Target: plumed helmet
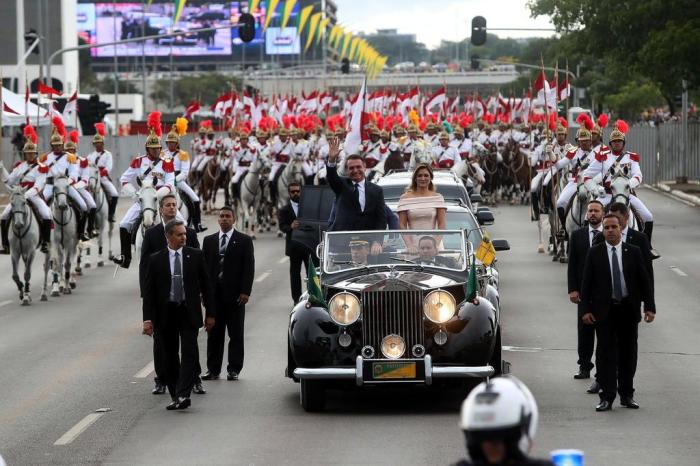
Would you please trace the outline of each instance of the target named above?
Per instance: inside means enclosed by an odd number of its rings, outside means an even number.
[[[68,140],[64,144],[64,149],[66,152],[75,153],[77,152],[79,141],[79,135],[78,130],[72,130],[68,135]]]
[[[408,126],[408,130],[407,130],[409,134],[418,134],[419,132],[418,127],[413,124],[409,124]]]
[[[530,451],[536,432],[538,421],[538,408],[535,400],[529,389],[517,378],[510,376],[494,378],[479,385],[473,390],[462,404],[460,426],[464,432],[470,457],[474,461],[484,461],[481,442],[491,439],[504,441],[510,460],[525,457]]]
[[[180,138],[178,134],[175,126],[173,124],[173,126],[166,136],[166,140],[165,138],[166,143],[174,142],[175,143],[179,143]]]
[[[439,140],[449,140],[449,135],[446,131],[442,131],[439,135]]]
[[[105,141],[105,135],[106,133],[105,128],[105,124],[103,123],[95,123],[94,125],[96,132],[92,139],[93,144],[98,143],[104,143]]]
[[[614,128],[610,135],[610,142],[617,141],[626,141],[626,134],[629,128],[626,122],[622,120],[617,120],[615,123]]]
[[[568,132],[567,128],[560,124],[558,124],[556,130],[556,135],[567,135],[568,133]]]
[[[23,154],[26,154],[31,153],[36,154],[38,153],[38,149],[36,144],[30,140],[27,140],[24,145],[22,150]]]
[[[285,127],[281,127],[279,131],[279,136],[288,136],[290,135],[290,131],[286,128]]]
[[[380,137],[383,138],[388,138],[390,137],[388,132],[386,130],[382,130],[381,132],[380,130]]]
[[[577,132],[576,135],[576,140],[578,141],[591,140],[592,136],[591,131],[584,127],[580,127]]]
[[[147,126],[149,129],[149,134],[145,142],[145,148],[161,148],[162,146],[160,137],[162,136],[161,116],[161,112],[155,111],[149,114],[147,118]]]
[[[256,138],[265,138],[269,137],[269,134],[265,131],[261,129],[257,129],[255,133]]]

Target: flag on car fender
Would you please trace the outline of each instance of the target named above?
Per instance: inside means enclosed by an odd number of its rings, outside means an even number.
[[[311,254],[308,263],[307,278],[308,276],[307,284],[308,298],[309,304],[316,305],[327,306],[327,305],[324,299],[320,284],[320,280],[316,272],[316,269]]]
[[[476,258],[478,258],[483,264],[487,266],[491,266],[494,261],[496,257],[496,252],[493,244],[487,234],[484,234],[481,242],[475,253]]]

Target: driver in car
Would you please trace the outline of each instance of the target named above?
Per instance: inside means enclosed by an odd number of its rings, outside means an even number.
[[[450,258],[441,256],[438,255],[438,248],[436,239],[430,236],[424,236],[419,239],[418,246],[419,256],[416,262],[418,262],[422,265],[428,265],[446,267],[454,267],[455,265],[454,261]]]
[[[370,246],[368,241],[364,240],[358,240],[354,239],[349,242],[349,246],[351,255],[351,261],[361,265],[367,265],[370,252]]]

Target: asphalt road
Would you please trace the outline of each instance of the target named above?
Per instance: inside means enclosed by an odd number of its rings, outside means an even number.
[[[466,393],[419,390],[393,392],[331,393],[327,413],[306,414],[299,405],[298,386],[284,377],[287,316],[291,302],[282,240],[265,233],[256,242],[256,281],[246,319],[246,365],[238,382],[214,381],[206,383],[207,395],[193,395],[193,407],[183,412],[166,412],[167,396],[152,396],[151,340],[140,334],[140,310],[135,267],[113,277],[114,267],[86,270],[73,294],[38,303],[38,278],[33,279],[34,303],[28,307],[19,306],[7,256],[0,258],[0,423],[0,452],[10,465],[61,464],[316,464],[448,464],[464,455],[463,436],[457,427],[459,406]],[[504,357],[512,363],[512,371],[529,385],[540,405],[540,424],[534,452],[542,457],[554,448],[579,448],[585,451],[587,465],[633,464],[638,465],[696,465],[700,456],[697,430],[700,408],[696,400],[700,382],[700,321],[696,311],[700,296],[700,250],[697,246],[700,210],[645,189],[642,196],[657,216],[654,244],[664,257],[655,263],[658,318],[652,325],[641,324],[639,366],[636,380],[638,412],[616,407],[610,413],[595,413],[596,397],[585,393],[588,382],[572,380],[576,367],[576,308],[567,301],[564,264],[552,263],[549,256],[536,253],[536,228],[524,207],[495,207],[496,224],[490,228],[493,237],[509,239],[512,250],[500,254]],[[206,336],[202,332],[199,345],[205,355]]]

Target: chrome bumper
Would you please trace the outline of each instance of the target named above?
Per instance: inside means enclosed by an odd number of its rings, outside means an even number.
[[[432,359],[429,354],[424,357],[425,370],[423,382],[427,385],[431,385],[434,378],[483,378],[492,376],[495,371],[493,367],[489,365],[479,366],[432,366]],[[363,376],[363,358],[357,355],[355,368],[296,368],[294,371],[294,376],[299,379],[312,380],[335,379],[354,379],[357,385],[361,387],[364,383]]]

